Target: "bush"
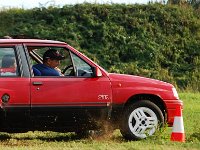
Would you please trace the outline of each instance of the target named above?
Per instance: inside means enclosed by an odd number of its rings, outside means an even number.
[[[66,5],[61,8],[54,7],[44,8],[36,8],[28,10],[20,9],[12,9],[1,11],[0,14],[1,19],[0,26],[0,36],[8,35],[15,36],[22,35],[26,37],[31,37],[45,39],[51,39],[65,41],[90,57],[109,71],[114,72],[133,74],[159,79],[170,82],[176,85],[181,89],[191,89],[196,91],[200,91],[199,77],[200,59],[200,46],[199,42],[200,36],[200,24],[199,13],[191,7],[182,7],[170,5],[154,4],[143,5],[107,4],[91,4],[85,3],[74,5]]]

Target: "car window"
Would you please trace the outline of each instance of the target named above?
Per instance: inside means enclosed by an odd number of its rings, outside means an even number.
[[[16,57],[15,53],[15,49],[12,47],[0,47],[0,77],[18,76],[19,75],[18,73]]]
[[[74,64],[75,68],[76,75],[79,77],[93,77],[93,70],[91,66],[79,57],[76,55],[72,53],[72,60]]]
[[[92,77],[93,75],[92,67],[78,56],[71,52],[67,49],[63,47],[28,47],[30,56],[32,57],[31,61],[33,68],[33,73],[35,73],[35,76],[41,76],[46,77],[38,73],[37,73],[34,66],[37,64],[43,64],[43,56],[46,51],[50,49],[53,49],[57,51],[60,55],[64,56],[64,59],[59,61],[61,62],[60,63],[58,67],[55,68],[60,70],[60,77]],[[50,77],[49,75],[48,77]]]
[[[43,46],[45,47],[37,46],[34,47],[26,47],[28,48],[31,59],[31,63],[34,75],[37,76],[41,76],[46,77],[44,76],[52,77],[56,75],[41,74],[37,72],[41,72],[43,70],[38,70],[38,69],[36,66],[39,64],[39,65],[43,64],[48,67],[48,69],[54,70],[58,71],[59,70],[60,75],[61,73],[64,68],[66,68],[66,66],[72,66],[72,62],[68,59],[66,58],[69,58],[69,53],[65,48],[59,47],[51,47]],[[64,56],[65,59],[64,60],[60,60],[58,66],[56,67],[49,66],[44,63],[43,60],[43,56],[46,51],[48,51],[49,50],[54,50],[60,54],[60,55]],[[45,69],[47,67],[42,68],[40,67],[39,69]],[[61,75],[63,76],[65,75]],[[48,70],[47,71],[48,73]]]

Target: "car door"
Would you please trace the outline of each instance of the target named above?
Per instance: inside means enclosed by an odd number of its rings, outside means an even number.
[[[28,67],[26,61],[23,56],[25,56],[24,53],[23,47],[21,45],[9,44],[1,44],[0,47],[0,95],[1,99],[0,103],[1,107],[1,111],[5,117],[6,118],[4,118],[7,123],[7,127],[9,127],[13,129],[18,127],[18,124],[20,127],[23,123],[21,122],[24,121],[29,118],[30,102],[30,81],[29,74],[27,74],[27,71]],[[0,123],[4,123],[6,122],[2,122]]]
[[[66,66],[63,65],[65,71],[64,76],[54,77],[56,76],[36,76],[31,78],[31,105],[32,111],[34,115],[41,114],[42,111],[48,114],[51,113],[65,112],[69,113],[74,114],[79,111],[81,115],[84,111],[92,111],[99,112],[102,110],[108,110],[112,99],[112,95],[111,86],[109,79],[105,74],[100,77],[94,76],[95,66],[93,66],[86,61],[77,54],[69,50],[65,50],[67,54],[71,58],[72,65]],[[73,73],[67,73],[72,71],[73,69]],[[63,61],[68,61],[67,59]]]

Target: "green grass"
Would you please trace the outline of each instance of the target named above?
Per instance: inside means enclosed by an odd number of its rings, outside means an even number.
[[[73,149],[74,150],[129,150],[147,149],[154,150],[156,149],[161,150],[172,150],[170,149],[177,150],[181,149],[185,150],[188,149],[193,150],[200,149],[200,93],[180,93],[180,97],[184,102],[184,108],[183,115],[186,138],[186,143],[174,142],[170,141],[170,137],[172,128],[166,128],[160,133],[148,139],[140,141],[125,141],[120,134],[119,130],[116,130],[113,134],[109,135],[105,135],[100,137],[91,137],[83,139],[77,138],[75,134],[71,133],[42,132],[31,132],[18,134],[14,134],[0,133],[0,149],[9,150],[9,149],[26,150],[44,150],[42,149],[49,150],[61,150],[65,149],[69,150]]]

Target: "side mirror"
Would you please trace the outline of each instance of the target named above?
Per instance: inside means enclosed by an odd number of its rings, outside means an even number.
[[[101,77],[102,75],[102,74],[101,70],[97,67],[95,67],[95,76],[97,77]]]

